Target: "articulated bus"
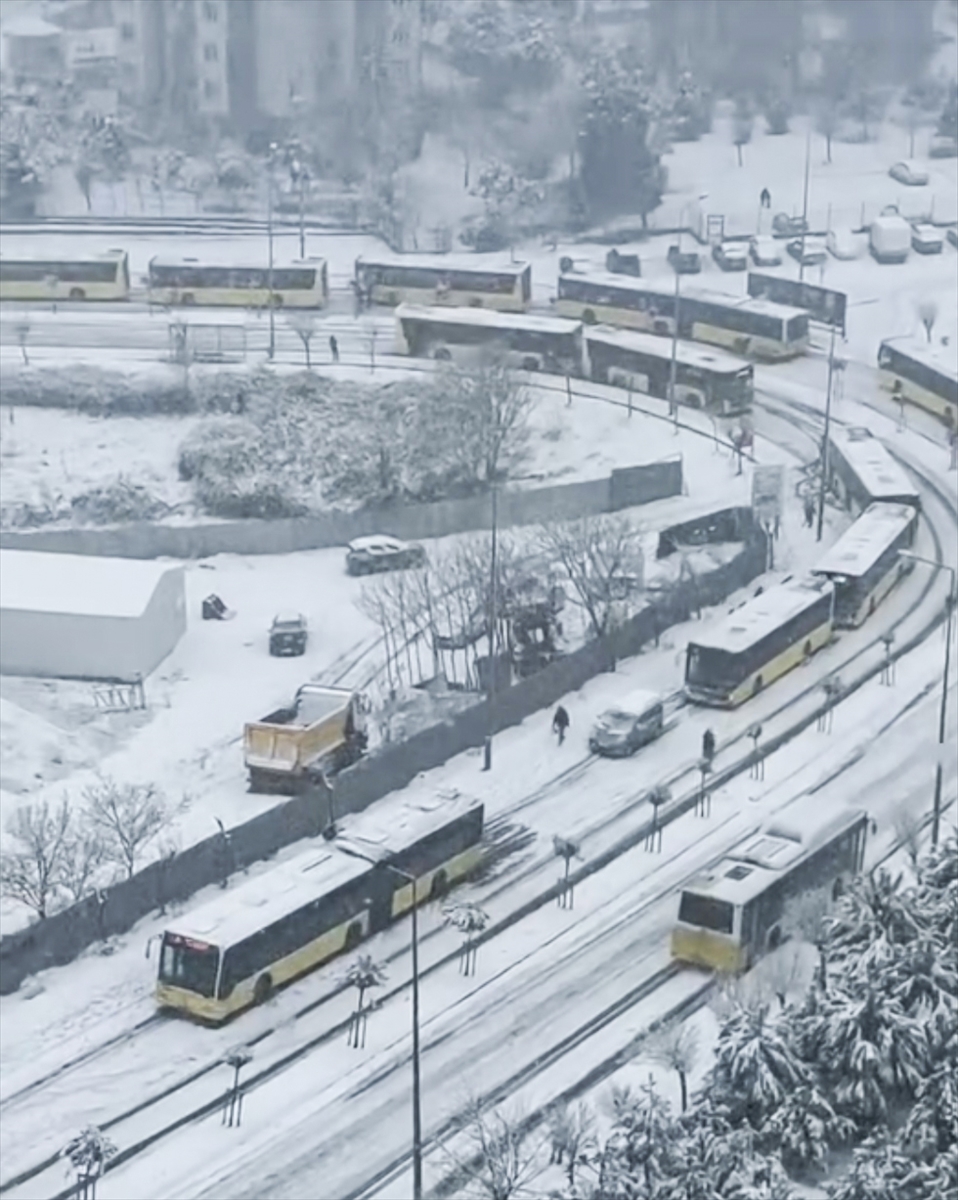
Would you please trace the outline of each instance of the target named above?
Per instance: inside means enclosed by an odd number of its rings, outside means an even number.
[[[790,358],[803,353],[807,349],[809,334],[809,316],[807,311],[757,299],[734,297],[693,287],[683,287],[678,298],[679,336],[718,345],[736,354],[771,360]],[[675,322],[676,295],[674,288],[666,284],[625,279],[621,276],[596,273],[586,276],[563,274],[558,279],[556,309],[560,314],[580,319],[589,324],[601,322],[671,337]]]
[[[582,324],[575,321],[538,315],[496,312],[471,308],[426,308],[403,304],[396,309],[396,353],[468,364],[478,360],[491,349],[501,353],[511,365],[526,370],[581,375],[583,363]]]
[[[358,258],[355,264],[355,284],[360,293],[374,303],[393,306],[403,303],[426,305],[468,306],[518,312],[527,310],[531,302],[531,265],[524,263],[478,266],[474,258],[457,258],[445,255],[423,256],[405,255],[397,259],[369,260]]]
[[[262,265],[224,265],[202,264],[191,258],[168,259],[154,256],[148,267],[149,303],[163,305],[185,305],[306,308],[323,308],[328,300],[328,278],[326,261],[317,257],[270,268]]]
[[[828,643],[832,635],[835,588],[825,579],[787,580],[745,602],[721,619],[713,629],[690,642],[687,651],[685,689],[688,698],[696,703],[731,708],[744,702]]]
[[[916,343],[906,338],[884,340],[879,347],[878,363],[882,385],[890,390],[898,389],[910,402],[931,412],[945,421],[946,425],[953,429],[958,425],[958,356],[952,346],[946,353],[941,349]]]
[[[918,511],[911,505],[877,503],[870,506],[840,538],[812,570],[813,574],[829,580],[835,586],[835,604],[834,622],[837,628],[857,628],[867,619],[899,579],[909,571],[912,564],[900,556],[900,551],[912,546],[919,517]]]
[[[919,511],[921,506],[920,495],[902,468],[878,438],[874,437],[866,427],[837,427],[833,425],[829,435],[828,473],[829,483],[846,509],[857,515],[876,502],[910,505]]]
[[[592,326],[585,331],[586,347],[592,379],[599,382],[628,388],[663,399],[668,399],[672,356],[671,341],[651,334]],[[752,364],[722,351],[679,342],[676,347],[675,390],[677,402],[723,416],[739,415],[751,411],[754,388],[754,368]]]
[[[809,891],[829,888],[834,899],[847,882],[862,870],[869,819],[866,811],[850,809],[807,833],[802,831],[797,816],[790,818],[787,811],[731,850],[727,856],[681,891],[678,916],[671,938],[671,953],[675,959],[722,972],[743,971],[783,941],[789,900]]]
[[[342,832],[278,866],[234,886],[214,900],[177,919],[163,932],[156,995],[159,1006],[183,1012],[209,1024],[218,1024],[244,1009],[267,1001],[274,990],[358,944],[412,906],[412,885],[389,866],[414,877],[417,901],[442,896],[450,885],[475,870],[481,860],[483,804],[455,793],[423,803],[407,802],[375,816],[375,811],[342,821]]]
[[[115,301],[128,299],[130,290],[128,254],[122,250],[112,250],[106,253],[74,259],[16,259],[0,255],[0,300],[79,301]]]

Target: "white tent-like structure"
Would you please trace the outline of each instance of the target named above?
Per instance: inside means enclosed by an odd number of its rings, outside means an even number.
[[[0,550],[0,674],[129,681],[146,677],[171,652],[186,629],[184,567],[169,563],[21,550]]]

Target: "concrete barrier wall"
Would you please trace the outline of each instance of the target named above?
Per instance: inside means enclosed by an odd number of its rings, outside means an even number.
[[[415,776],[472,747],[481,745],[488,729],[488,706],[483,700],[461,714],[365,758],[334,779],[332,795],[317,791],[294,797],[230,831],[227,839],[219,834],[137,872],[135,876],[27,928],[0,939],[0,995],[15,991],[26,977],[47,967],[68,963],[92,942],[124,933],[147,914],[188,898],[201,888],[217,882],[226,883],[230,875],[296,841],[319,834],[330,818],[361,810],[391,792],[406,786]],[[763,532],[757,529],[734,560],[677,588],[667,597],[637,613],[604,642],[592,642],[500,693],[496,700],[496,729],[512,727],[614,665],[615,660],[635,654],[668,626],[686,619],[703,605],[717,603],[765,571],[767,549]]]

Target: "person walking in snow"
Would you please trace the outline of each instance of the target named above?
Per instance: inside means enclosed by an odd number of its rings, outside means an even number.
[[[339,363],[339,352],[337,339],[334,334],[329,336],[329,347],[333,363]]]
[[[552,728],[553,732],[557,733],[559,746],[563,744],[566,731],[569,727],[570,721],[569,715],[563,706],[559,705],[555,713],[552,724]]]
[[[805,497],[804,504],[804,517],[806,527],[810,528],[814,525],[815,507],[814,501],[810,495]]]
[[[702,756],[704,760],[710,764],[714,758],[716,746],[715,735],[711,729],[707,728],[703,735],[702,746]]]

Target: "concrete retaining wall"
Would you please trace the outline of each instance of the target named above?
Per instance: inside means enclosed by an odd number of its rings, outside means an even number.
[[[361,761],[334,779],[332,796],[318,791],[295,797],[231,830],[227,840],[219,834],[140,871],[133,877],[25,929],[0,939],[0,995],[15,991],[26,977],[45,968],[70,962],[92,942],[127,932],[139,919],[173,901],[181,901],[211,883],[227,881],[231,874],[302,838],[318,835],[331,815],[360,811],[376,800],[407,785],[419,772],[433,768],[466,749],[481,745],[488,729],[487,704],[483,701],[447,722],[426,729]],[[636,653],[667,626],[686,619],[703,605],[717,603],[764,571],[767,553],[764,534],[757,529],[735,559],[686,584],[652,607],[643,609],[603,642],[593,642],[497,695],[496,729],[511,727],[611,667],[616,660]]]

